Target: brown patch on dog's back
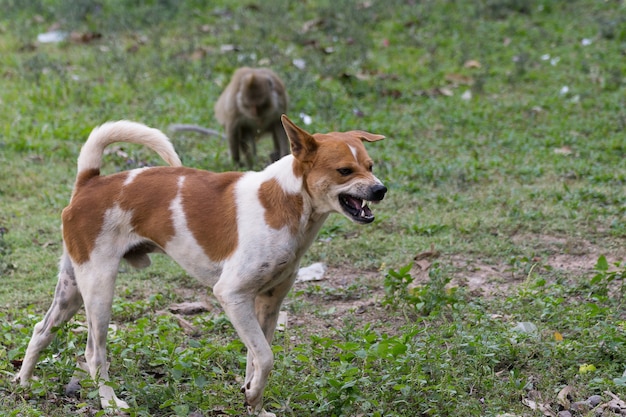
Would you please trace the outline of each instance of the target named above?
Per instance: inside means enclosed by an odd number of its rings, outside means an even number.
[[[63,239],[70,257],[78,264],[87,262],[95,246],[96,240],[101,230],[106,210],[111,208],[120,189],[128,174],[127,172],[103,177],[97,175],[99,170],[88,170],[78,176],[72,198],[69,205],[62,211]]]
[[[215,173],[197,170],[186,170],[182,193],[182,203],[189,228],[196,240],[210,259],[214,261],[220,261],[229,257],[234,251],[238,245],[237,216],[234,187],[236,183],[242,176],[241,172]]]
[[[265,209],[265,221],[271,227],[278,230],[285,226],[289,227],[292,234],[296,233],[299,227],[301,217],[303,208],[303,200],[301,195],[295,194],[287,194],[280,185],[276,179],[271,179],[261,184],[259,191],[259,199],[262,205]]]
[[[241,172],[218,174],[182,167],[150,168],[138,173],[129,183],[125,183],[131,171],[107,176],[92,176],[98,173],[86,173],[79,177],[71,203],[62,211],[64,240],[69,254],[76,263],[81,264],[88,261],[101,232],[106,211],[118,205],[120,209],[132,213],[131,225],[134,233],[157,245],[144,246],[135,254],[130,247],[131,255],[141,255],[159,247],[164,248],[175,234],[170,205],[177,195],[179,177],[185,177],[182,193],[182,204],[189,229],[209,258],[215,261],[226,259],[235,249],[238,241],[234,192],[234,183],[242,176]]]
[[[124,186],[119,195],[119,205],[122,210],[132,211],[132,218],[131,223],[135,233],[154,242],[162,248],[175,234],[174,226],[171,217],[170,202],[176,197],[178,178],[186,169],[180,168],[158,167],[160,168],[150,168],[138,173],[132,181]]]

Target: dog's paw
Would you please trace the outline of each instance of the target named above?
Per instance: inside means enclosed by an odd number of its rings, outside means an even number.
[[[25,377],[18,373],[12,378],[12,382],[16,384],[18,384],[23,387],[27,387],[31,385],[30,384],[31,380],[35,380],[38,378],[34,377]]]
[[[252,402],[248,399],[250,392],[245,386],[241,388],[243,393],[244,392],[246,396],[246,400],[244,405],[247,409],[249,415],[253,416],[262,417],[276,417],[276,414],[268,412],[262,407],[262,397],[257,395],[254,399],[256,404],[255,406],[250,405]]]
[[[245,397],[245,401],[244,406],[248,407],[249,413],[253,412],[249,410],[254,410],[254,412],[258,412],[262,407],[262,397],[263,393],[262,390],[252,388],[252,382],[247,382],[243,387],[242,385],[241,391]]]
[[[263,408],[257,411],[255,411],[252,407],[248,406],[247,408],[248,410],[248,414],[253,416],[262,417],[276,417],[276,414],[268,412]]]
[[[118,398],[112,391],[109,386],[100,386],[101,403],[102,409],[105,410],[118,411],[122,413],[121,415],[125,415],[125,412],[132,408],[126,402]]]
[[[108,409],[119,410],[123,412],[130,409],[130,407],[126,402],[115,397],[112,402],[110,399],[109,401],[101,400],[101,405],[103,409]]]

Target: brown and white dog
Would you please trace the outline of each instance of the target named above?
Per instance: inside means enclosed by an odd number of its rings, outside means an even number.
[[[273,362],[271,344],[281,303],[294,282],[300,260],[330,213],[337,212],[358,223],[371,223],[374,217],[367,203],[382,201],[387,189],[372,172],[372,162],[362,143],[380,140],[385,136],[360,131],[308,134],[283,115],[282,120],[293,151],[261,172],[214,173],[183,167],[168,138],[158,130],[130,121],[109,122],[93,130],[80,153],[76,181],[70,203],[62,212],[64,249],[54,299],[43,320],[36,324],[21,369],[14,379],[26,386],[31,378],[40,353],[53,339],[53,330],[70,319],[84,303],[88,328],[88,337],[85,355],[90,376],[100,381],[99,392],[102,407],[129,408],[105,382],[109,379],[106,349],[107,330],[111,316],[115,280],[120,261],[124,258],[136,268],[150,265],[149,252],[165,252],[191,275],[211,284],[214,292],[248,351],[245,382],[242,389],[250,413],[274,417],[262,408],[262,396]],[[115,142],[127,142],[146,145],[172,166],[143,168],[100,177],[101,161],[105,147]]]

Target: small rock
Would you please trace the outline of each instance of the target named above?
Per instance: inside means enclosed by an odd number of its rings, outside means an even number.
[[[71,398],[80,398],[81,387],[79,378],[73,377],[72,378],[69,383],[65,386],[65,396]]]
[[[595,407],[598,405],[602,402],[602,397],[599,395],[591,395],[587,400],[587,404],[588,402],[591,407]]]
[[[524,333],[532,335],[534,335],[538,334],[538,329],[536,325],[534,323],[530,322],[518,322],[517,324],[512,330],[516,332]]]
[[[288,313],[285,311],[280,311],[278,316],[276,328],[276,331],[282,332],[283,330],[284,332],[287,327],[288,319]]]
[[[557,417],[572,417],[572,414],[569,412],[571,411],[563,410],[559,412],[558,411]]]
[[[297,275],[296,282],[315,281],[322,280],[326,269],[325,263],[318,262],[316,263],[312,264],[307,267],[303,267],[299,269]]]
[[[585,412],[587,411],[591,408],[589,403],[585,401],[578,401],[571,404],[571,408],[569,408],[573,411],[581,412]]]

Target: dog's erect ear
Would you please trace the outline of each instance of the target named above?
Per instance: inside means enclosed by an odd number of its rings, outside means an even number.
[[[289,139],[291,144],[291,152],[294,157],[299,160],[305,160],[307,155],[314,153],[319,146],[313,136],[293,123],[284,113],[281,117],[282,124]]]
[[[354,131],[345,132],[363,141],[372,142],[373,142],[384,139],[386,137],[385,136],[377,134],[373,134],[365,131],[358,130],[354,130]]]

